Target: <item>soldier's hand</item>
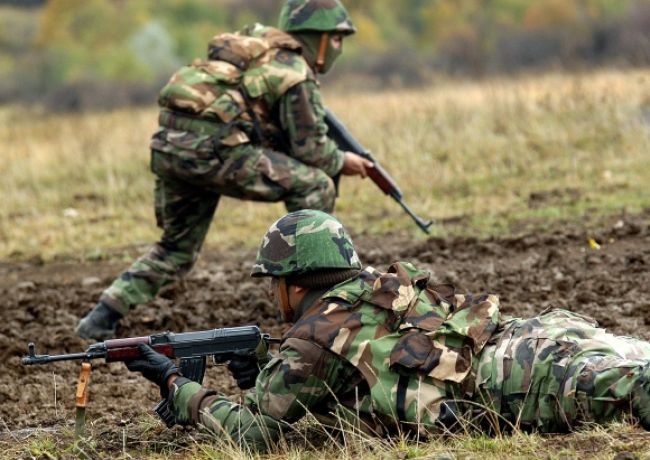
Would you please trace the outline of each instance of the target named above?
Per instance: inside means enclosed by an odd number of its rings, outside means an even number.
[[[240,389],[245,390],[253,387],[255,383],[260,370],[258,362],[258,357],[254,354],[240,352],[236,352],[228,364],[228,368]]]
[[[139,372],[147,379],[159,386],[161,390],[161,394],[165,395],[168,391],[168,378],[175,374],[180,375],[180,371],[173,361],[167,357],[153,350],[150,346],[143,344],[139,344],[138,347],[141,357],[125,362],[126,366],[130,371]]]
[[[354,153],[350,152],[345,152],[344,163],[341,172],[344,175],[358,175],[363,178],[367,177],[367,170],[374,167],[372,162]]]

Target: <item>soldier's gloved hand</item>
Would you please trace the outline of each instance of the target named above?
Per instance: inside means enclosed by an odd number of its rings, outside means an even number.
[[[239,388],[243,390],[251,388],[255,385],[256,379],[260,371],[257,355],[242,351],[240,352],[235,352],[227,366],[233,377],[236,381]]]
[[[169,389],[167,383],[167,379],[174,374],[181,374],[175,363],[167,357],[153,350],[149,345],[139,344],[138,347],[141,357],[125,362],[128,369],[135,372],[141,372],[144,377],[159,386],[162,395],[165,399],[168,395]]]
[[[243,350],[234,353],[228,365],[229,370],[237,382],[239,388],[243,390],[251,388],[255,385],[256,379],[260,371],[272,358],[271,354],[269,353],[267,341],[261,339],[256,348],[253,352]]]

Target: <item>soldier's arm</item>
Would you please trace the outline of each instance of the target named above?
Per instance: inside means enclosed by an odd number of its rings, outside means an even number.
[[[223,395],[211,390],[204,388],[198,383],[180,377],[171,385],[172,397],[172,410],[178,423],[185,425],[193,425],[200,424],[220,437],[230,440],[237,445],[261,452],[269,450],[276,444],[280,437],[282,423],[274,418],[260,413],[255,408],[233,402]]]
[[[277,442],[284,422],[292,423],[304,416],[306,411],[318,405],[322,400],[342,391],[342,387],[354,380],[355,368],[335,355],[308,341],[297,339],[288,339],[284,343],[279,355],[263,369],[257,379],[255,390],[248,394],[244,405],[234,403],[224,396],[203,388],[197,383],[180,378],[174,382],[172,407],[179,422],[187,424],[202,424],[212,431],[226,435],[239,444],[243,444],[261,451],[266,450]]]
[[[303,339],[289,338],[284,341],[278,358],[271,361],[262,371],[257,379],[255,391],[247,396],[247,402],[257,407],[260,412],[290,423],[297,421],[309,411],[321,405],[324,400],[349,392],[354,384],[358,383],[358,372],[356,368],[333,353],[312,342]]]
[[[321,94],[316,82],[309,79],[290,88],[283,96],[279,102],[280,123],[286,134],[291,151],[291,156],[306,164],[322,169],[330,176],[334,176],[342,169],[344,162],[344,152],[338,149],[336,145],[327,135],[328,129],[324,121],[325,111],[321,98]]]

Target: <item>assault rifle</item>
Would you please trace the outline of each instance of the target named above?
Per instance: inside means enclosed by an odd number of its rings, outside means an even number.
[[[191,380],[201,383],[204,376],[207,358],[212,356],[215,363],[226,363],[237,353],[254,355],[262,340],[268,349],[268,343],[277,343],[280,339],[273,339],[267,334],[263,334],[257,326],[242,326],[201,331],[178,333],[166,332],[149,336],[115,339],[108,340],[90,345],[84,352],[56,355],[37,355],[34,343],[29,343],[27,356],[21,359],[23,365],[40,365],[59,361],[80,360],[82,364],[76,393],[77,411],[77,434],[82,433],[85,420],[85,408],[87,400],[87,387],[91,369],[90,360],[103,359],[108,362],[128,361],[139,357],[138,344],[145,344],[167,357],[179,359],[179,368],[183,376]],[[169,428],[176,423],[165,398],[154,409]]]
[[[337,145],[340,150],[352,152],[370,161],[374,164],[373,168],[368,169],[368,175],[373,182],[386,194],[393,198],[415,222],[422,231],[429,234],[429,227],[433,224],[433,220],[425,221],[414,213],[406,204],[402,199],[402,191],[394,180],[377,161],[370,152],[361,145],[329,109],[325,109],[325,122],[328,127],[328,135]],[[338,187],[339,175],[335,180]]]

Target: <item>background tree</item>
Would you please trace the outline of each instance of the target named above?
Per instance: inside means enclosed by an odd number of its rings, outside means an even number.
[[[650,4],[646,0],[433,0],[345,0],[358,28],[358,35],[345,43],[346,51],[337,65],[337,71],[327,76],[328,83],[338,80],[350,85],[359,80],[365,89],[371,86],[427,84],[437,74],[461,74],[470,77],[548,68],[580,68],[608,64],[641,66],[650,64]],[[157,90],[175,68],[205,55],[207,41],[216,33],[237,29],[248,23],[259,22],[275,25],[282,0],[56,0],[22,3],[0,0],[0,102],[13,100],[42,101],[54,108],[68,109],[88,105],[109,107],[126,103],[153,103]]]

